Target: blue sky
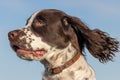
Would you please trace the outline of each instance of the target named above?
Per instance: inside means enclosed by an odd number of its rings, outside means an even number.
[[[12,30],[20,28],[25,25],[27,18],[34,12],[38,10],[47,9],[52,8],[61,10],[66,12],[67,14],[78,17],[88,25],[91,29],[98,28],[107,32],[112,36],[120,40],[120,31],[119,33],[120,27],[120,0],[0,0],[0,52],[0,80],[41,80],[42,74],[44,70],[44,68],[39,61],[33,61],[31,62],[19,59],[9,46],[9,42],[7,37],[7,33]],[[120,53],[119,55],[120,52],[116,54],[116,57],[114,58],[114,62],[109,62],[105,64],[100,63],[99,61],[94,58],[87,52],[87,60],[90,65],[94,68],[96,75],[97,80],[119,80],[120,78]]]

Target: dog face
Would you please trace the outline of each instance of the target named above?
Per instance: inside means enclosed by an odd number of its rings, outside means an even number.
[[[105,62],[111,60],[112,60],[114,53],[118,51],[118,46],[119,42],[113,38],[109,37],[111,36],[106,35],[106,33],[98,29],[90,30],[81,20],[76,17],[70,16],[63,12],[59,10],[51,9],[45,9],[47,10],[38,11],[33,14],[27,21],[26,26],[18,30],[15,30],[8,33],[10,34],[8,34],[11,46],[20,58],[30,60],[41,60],[45,58],[46,58],[46,56],[56,52],[59,51],[63,50],[70,44],[77,50],[75,51],[80,51],[82,54],[82,51],[84,47],[85,44],[86,46],[86,47],[92,55],[96,58],[100,60],[100,62]]]
[[[58,49],[64,49],[70,42],[70,36],[64,32],[65,30],[63,29],[67,28],[67,23],[64,18],[66,15],[66,14],[60,11],[56,10],[42,10],[44,11],[39,11],[33,14],[27,21],[26,26],[18,30],[16,30],[9,32],[9,38],[11,46],[13,49],[17,54],[20,58],[30,60],[39,60],[44,59],[45,55],[49,53],[53,52]],[[72,27],[69,31],[72,33],[73,31]],[[70,35],[73,37],[75,36]]]

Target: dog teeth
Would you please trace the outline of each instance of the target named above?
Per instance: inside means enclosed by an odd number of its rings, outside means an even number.
[[[36,51],[36,53],[35,51],[36,55],[38,55],[43,56],[44,52],[45,51]]]

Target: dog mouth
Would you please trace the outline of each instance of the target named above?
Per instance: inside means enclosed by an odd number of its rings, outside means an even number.
[[[33,50],[22,49],[20,46],[14,45],[12,46],[13,50],[18,54],[16,55],[23,59],[31,61],[32,60],[41,60],[47,51],[45,49]]]

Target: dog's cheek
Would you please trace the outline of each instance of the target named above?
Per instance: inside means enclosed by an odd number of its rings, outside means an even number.
[[[57,43],[58,47],[59,48],[63,48],[67,47],[70,41],[69,37],[65,36],[66,37],[61,38],[61,41],[59,37],[58,39],[58,45]]]
[[[64,36],[66,35],[61,36],[61,34],[58,38],[57,36],[55,39],[54,38],[52,42],[57,48],[62,49],[66,48],[69,44],[70,40],[69,36]]]
[[[55,47],[61,49],[62,49],[68,46],[69,42],[69,38],[65,37],[60,37],[62,36],[57,37],[59,36],[53,37],[48,36],[48,37],[45,38],[45,37],[42,39],[43,41],[53,47]]]

